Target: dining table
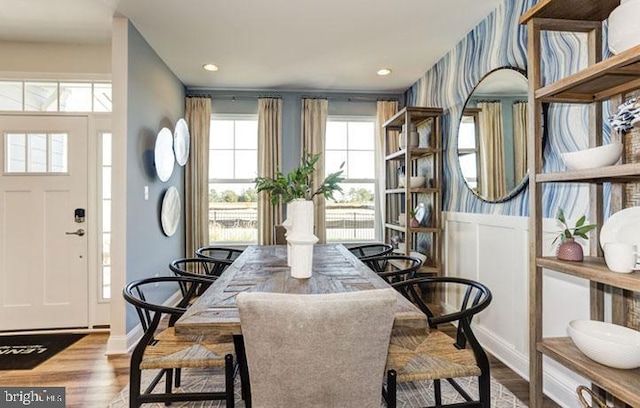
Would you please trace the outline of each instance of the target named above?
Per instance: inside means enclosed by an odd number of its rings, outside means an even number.
[[[389,284],[361,261],[342,244],[314,244],[311,278],[305,279],[292,278],[288,262],[287,245],[248,246],[243,252],[199,297],[175,323],[175,331],[177,335],[232,335],[242,383],[242,394],[246,404],[250,404],[250,388],[239,313],[236,303],[236,295],[241,292],[252,291],[299,294],[325,294],[388,288]],[[405,297],[398,293],[393,329],[418,329],[427,328],[428,323],[425,314]]]

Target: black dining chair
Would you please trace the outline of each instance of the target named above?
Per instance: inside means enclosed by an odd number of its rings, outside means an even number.
[[[197,277],[207,279],[212,282],[216,280],[219,275],[228,265],[225,261],[220,261],[207,258],[198,257],[196,258],[182,258],[171,261],[168,268],[177,276]],[[207,289],[203,284],[199,292],[196,293],[196,296],[201,295],[203,291]],[[181,285],[181,290],[184,296],[187,289],[184,285]]]
[[[193,336],[177,335],[173,326],[175,322],[186,310],[189,303],[193,296],[211,284],[211,280],[199,277],[171,276],[163,276],[137,280],[127,284],[123,291],[123,296],[127,302],[134,306],[140,321],[144,334],[135,347],[130,359],[130,407],[139,407],[144,403],[163,402],[167,405],[172,402],[184,401],[226,400],[226,408],[234,408],[234,344],[230,335]],[[182,392],[174,392],[174,387],[180,387],[181,370],[188,368],[223,368],[225,375],[225,389],[221,391],[202,390]],[[163,303],[166,296],[176,293],[182,293],[183,286],[187,290],[175,306],[168,306]],[[144,391],[141,384],[143,370],[159,370]],[[164,393],[153,392],[164,376],[165,383]],[[169,326],[163,330],[158,330],[161,323]]]
[[[389,244],[381,243],[369,243],[371,244],[366,244],[348,247],[347,249],[360,259],[367,257],[387,255],[393,251],[393,246]]]
[[[421,277],[391,284],[425,313],[429,327],[425,329],[412,329],[394,330],[391,337],[387,361],[387,385],[383,392],[389,408],[396,408],[396,384],[399,382],[434,381],[435,407],[442,407],[441,380],[446,380],[468,402],[455,404],[450,406],[479,407],[490,407],[490,369],[488,357],[473,332],[471,324],[473,317],[488,307],[492,299],[492,294],[486,286],[473,280],[453,277]],[[431,291],[439,290],[447,296],[459,297],[460,307],[457,311],[441,315],[436,314],[424,299],[421,290],[428,285]],[[478,399],[473,398],[455,379],[464,377],[478,377]],[[438,330],[438,326],[447,323],[457,324],[456,339],[451,337],[442,331]]]
[[[391,254],[389,255],[375,256],[362,258],[361,261],[380,276],[384,278],[389,284],[409,279],[415,278],[418,271],[423,266],[423,261],[417,257],[402,255]]]
[[[196,257],[211,259],[218,261],[219,263],[218,267],[211,274],[218,276],[242,254],[244,250],[229,247],[211,246],[204,246],[195,250]]]

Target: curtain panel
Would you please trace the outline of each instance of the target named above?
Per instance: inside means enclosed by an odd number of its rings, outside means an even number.
[[[391,152],[397,151],[399,147],[398,144],[397,132],[392,132],[387,146],[385,131],[382,126],[385,122],[398,112],[398,101],[377,101],[375,137],[375,203],[377,210],[375,216],[375,224],[377,227],[375,233],[376,238],[380,240],[384,240],[384,220],[391,220],[391,214],[399,214],[398,201],[394,200],[389,202],[389,208],[387,208],[385,189],[392,187],[388,184],[391,180],[386,180],[386,174],[397,174],[396,169],[386,169],[386,167],[395,166],[395,163],[385,162],[385,156]]]
[[[302,98],[301,126],[302,142],[302,153],[306,152],[313,154],[322,153],[323,155],[316,165],[316,171],[314,177],[314,186],[318,187],[325,178],[324,157],[327,115],[328,109],[328,99],[318,99]],[[319,239],[319,243],[326,243],[325,207],[326,208],[325,198],[321,196],[314,197],[315,211],[314,219],[315,229],[315,234]]]
[[[258,123],[258,176],[274,178],[277,172],[281,167],[282,101],[280,98],[259,98]],[[260,192],[258,199],[258,244],[263,245],[275,245],[275,226],[282,223],[282,204],[272,205],[267,192]]]
[[[524,101],[522,102],[517,102],[513,104],[513,118],[514,152],[514,173],[516,183],[524,178],[527,173],[527,127],[528,103]]]
[[[190,157],[185,168],[185,225],[186,235],[185,252],[187,257],[195,256],[195,249],[209,244],[208,221],[209,208],[208,197],[208,180],[209,140],[211,113],[211,99],[207,97],[186,97],[185,119],[189,127],[190,137]]]
[[[479,158],[482,175],[479,177],[483,184],[479,186],[480,195],[491,200],[502,197],[506,194],[506,182],[504,164],[504,140],[502,122],[502,106],[501,102],[480,102],[476,105],[480,110],[479,116],[480,146]]]

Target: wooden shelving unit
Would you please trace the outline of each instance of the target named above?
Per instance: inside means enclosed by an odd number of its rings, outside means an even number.
[[[612,111],[620,102],[624,93],[640,88],[640,45],[602,61],[602,22],[620,4],[619,0],[542,0],[521,16],[520,23],[528,25],[528,42],[530,124],[529,130],[530,206],[530,361],[530,407],[541,408],[543,401],[543,355],[549,357],[591,381],[595,387],[609,394],[617,406],[640,407],[640,369],[630,370],[614,369],[592,361],[576,348],[570,338],[543,338],[542,326],[543,294],[543,267],[590,281],[591,319],[604,320],[604,291],[609,287],[613,295],[612,306],[614,323],[623,324],[618,317],[624,301],[616,297],[623,293],[640,292],[640,273],[622,274],[610,272],[604,262],[596,234],[591,235],[589,256],[582,262],[569,262],[542,256],[542,188],[545,183],[590,183],[590,220],[601,226],[603,222],[603,183],[612,183],[612,190],[621,191],[624,184],[640,182],[640,163],[628,163],[596,169],[550,173],[543,173],[542,117],[543,103],[563,103],[590,104],[590,146],[602,145],[602,102],[611,100]],[[584,32],[588,34],[588,67],[567,77],[543,86],[541,64],[541,36],[544,31]],[[611,206],[615,211],[622,199]]]
[[[419,253],[426,257],[426,261],[420,273],[440,274],[442,267],[442,223],[441,216],[442,194],[442,109],[423,107],[405,107],[383,124],[385,135],[385,187],[385,242],[390,243],[392,236],[396,235],[404,240],[405,251],[396,251],[407,255]],[[419,131],[423,128],[431,128],[425,145],[424,141],[419,147],[399,149],[398,135],[404,125],[407,130],[411,124],[415,124]],[[410,227],[410,212],[420,201],[430,208],[430,222],[426,225]],[[414,188],[410,187],[409,178],[413,176],[426,176],[428,180],[427,185]],[[397,173],[399,166],[404,166],[405,170],[404,186],[400,187]],[[418,241],[422,239],[431,244],[427,251],[418,247]],[[399,224],[399,216],[404,208],[404,225]]]

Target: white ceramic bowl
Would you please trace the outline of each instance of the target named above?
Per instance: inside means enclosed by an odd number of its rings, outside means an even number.
[[[617,54],[640,44],[640,20],[638,17],[640,14],[640,0],[622,0],[620,5],[613,10],[608,19],[608,47],[612,53]]]
[[[426,177],[420,176],[411,176],[410,179],[410,187],[413,188],[417,188],[424,187],[426,182]]]
[[[562,153],[561,156],[569,169],[576,170],[598,168],[612,165],[617,162],[621,155],[623,148],[622,143],[618,142],[584,150],[572,152]]]
[[[599,321],[591,320],[574,320],[569,323],[568,330],[569,335],[578,349],[591,359],[601,364],[615,368],[626,369],[634,369],[640,367],[640,332],[627,327]]]

